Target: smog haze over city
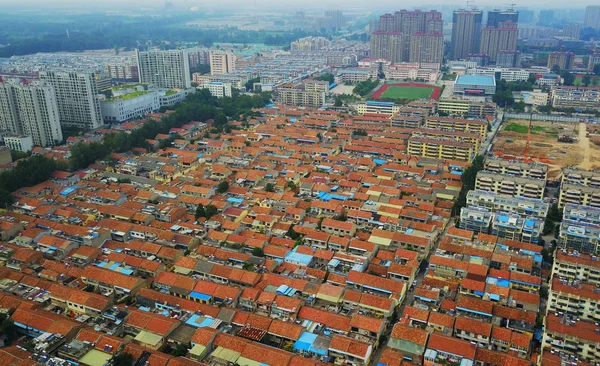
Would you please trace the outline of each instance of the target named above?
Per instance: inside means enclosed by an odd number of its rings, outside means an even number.
[[[589,0],[506,2],[490,0],[405,2],[386,0],[56,0],[0,0],[0,360],[1,366],[374,366],[600,366],[600,5]]]

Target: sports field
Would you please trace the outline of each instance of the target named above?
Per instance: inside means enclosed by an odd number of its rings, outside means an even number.
[[[437,99],[441,92],[441,88],[435,85],[411,83],[407,83],[403,84],[387,84],[382,86],[372,97],[374,99],[394,100],[401,99],[407,100],[426,99]]]
[[[389,99],[412,99],[430,98],[434,88],[419,88],[404,86],[392,86],[387,89],[381,96],[380,98]]]

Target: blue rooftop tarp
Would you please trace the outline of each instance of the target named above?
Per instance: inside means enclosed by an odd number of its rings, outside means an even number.
[[[319,191],[318,198],[324,201],[329,201],[332,199],[343,201],[349,200],[353,197],[351,195],[350,197],[339,195],[324,192],[320,192]]]
[[[66,196],[70,194],[78,188],[80,187],[76,186],[71,186],[73,187],[69,187],[60,192],[60,195]]]
[[[317,335],[312,333],[307,332],[303,332],[298,340],[294,344],[293,349],[301,351],[308,351],[317,354],[322,355],[326,355],[327,350],[323,349],[317,349],[313,347],[313,345],[317,339]]]
[[[386,163],[386,160],[379,159],[375,159],[373,160],[376,164],[377,165],[382,165]]]
[[[313,258],[312,256],[306,254],[298,253],[294,251],[291,251],[284,257],[284,261],[296,264],[307,266],[312,262]]]
[[[204,319],[199,323],[198,324],[198,319],[202,317],[202,315],[193,314],[186,322],[186,324],[198,328],[208,327],[209,326],[213,323],[214,319],[208,317]]]
[[[194,291],[189,294],[190,297],[204,301],[206,301],[210,300],[211,296],[198,292]]]

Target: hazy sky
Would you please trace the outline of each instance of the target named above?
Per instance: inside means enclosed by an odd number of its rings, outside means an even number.
[[[312,8],[318,9],[329,8],[361,7],[398,9],[415,7],[415,2],[391,0],[171,0],[176,7],[188,7],[197,6],[201,8],[236,7],[256,7],[260,8],[275,7],[280,8],[285,7],[291,10],[300,9],[310,10]],[[26,8],[30,6],[56,8],[65,6],[72,7],[82,6],[84,8],[112,8],[116,10],[120,8],[137,8],[144,7],[163,8],[165,0],[49,0],[0,0],[0,6],[7,6],[11,8]],[[584,7],[595,2],[590,0],[572,0],[567,3],[559,0],[528,0],[517,2],[517,7],[546,8]],[[465,6],[467,1],[454,1],[447,2],[436,0],[422,0],[418,2],[418,7],[422,8],[437,4]],[[506,7],[509,2],[505,0],[476,0],[471,3],[481,7]]]

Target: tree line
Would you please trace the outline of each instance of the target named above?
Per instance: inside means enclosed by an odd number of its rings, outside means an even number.
[[[103,142],[85,143],[78,143],[71,148],[70,168],[74,170],[82,169],[114,152],[121,153],[128,151],[135,147],[149,148],[147,140],[153,139],[159,134],[168,134],[172,128],[178,128],[192,121],[201,121],[214,120],[215,127],[222,130],[227,123],[228,118],[239,119],[241,115],[246,117],[252,115],[252,109],[264,107],[269,102],[271,97],[270,92],[252,96],[235,93],[232,97],[214,98],[207,89],[201,89],[191,95],[183,102],[175,108],[175,112],[163,117],[158,121],[148,121],[140,128],[129,133],[121,132],[105,135]]]
[[[241,30],[236,27],[231,27],[224,29],[205,29],[183,26],[186,22],[200,18],[199,14],[158,17],[145,16],[135,17],[94,14],[50,17],[46,19],[36,15],[4,14],[0,16],[0,45],[0,57],[6,57],[44,52],[52,52],[65,51],[76,52],[93,49],[125,48],[127,50],[137,48],[143,49],[153,46],[161,46],[165,48],[172,48],[183,43],[191,43],[207,47],[220,43],[238,43],[242,44],[259,43],[278,46],[285,46],[298,38],[319,34],[299,29],[279,32]]]
[[[40,155],[34,155],[28,159],[19,161],[16,167],[10,170],[3,171],[0,175],[0,207],[7,208],[15,201],[11,193],[21,188],[33,186],[46,181],[55,170],[67,170],[67,164],[47,158]]]

